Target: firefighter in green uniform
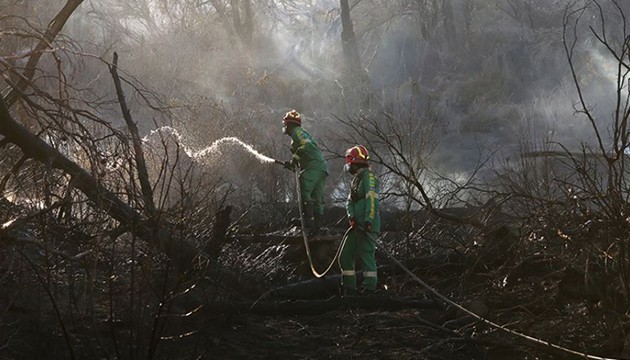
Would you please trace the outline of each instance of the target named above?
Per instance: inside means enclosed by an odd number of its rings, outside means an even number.
[[[301,127],[301,116],[295,109],[285,114],[283,121],[283,132],[287,135],[291,137],[291,144],[292,160],[285,165],[290,169],[294,169],[297,165],[301,169],[300,176],[300,192],[302,200],[302,206],[306,229],[309,235],[316,235],[322,224],[324,209],[325,182],[328,175],[328,167],[315,141],[310,134]]]
[[[344,167],[353,177],[349,196],[347,202],[347,213],[351,229],[340,255],[339,262],[342,273],[342,287],[345,294],[352,295],[357,293],[357,287],[355,262],[359,261],[364,277],[361,291],[372,292],[377,289],[377,270],[375,258],[375,239],[380,230],[379,199],[379,182],[375,174],[369,166],[369,155],[367,149],[361,145],[357,145],[346,151],[346,163]]]

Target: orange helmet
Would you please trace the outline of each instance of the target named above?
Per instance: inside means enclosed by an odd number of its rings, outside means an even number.
[[[346,164],[368,164],[369,154],[367,150],[364,146],[360,145],[356,145],[346,151]]]
[[[301,126],[301,116],[296,110],[292,110],[288,112],[284,115],[283,122],[286,127],[287,126],[292,125],[296,125]]]

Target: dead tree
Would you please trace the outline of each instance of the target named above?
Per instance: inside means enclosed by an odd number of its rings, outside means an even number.
[[[367,72],[363,69],[354,30],[353,29],[353,23],[350,14],[351,9],[348,0],[340,0],[341,18],[342,27],[341,40],[344,56],[346,76],[349,80],[346,85],[348,85],[358,97],[362,106],[369,106],[371,90],[370,81]]]
[[[245,45],[250,45],[252,41],[253,29],[253,17],[252,6],[249,0],[230,0],[232,11],[232,18],[234,29]]]
[[[580,7],[567,6],[564,17],[563,40],[566,56],[579,101],[575,110],[590,123],[594,142],[582,144],[584,154],[598,154],[597,159],[604,159],[598,164],[584,155],[584,160],[573,157],[572,165],[578,177],[579,183],[575,184],[596,208],[597,216],[608,225],[602,235],[581,244],[581,248],[593,252],[593,247],[598,250],[594,251],[593,263],[597,264],[602,257],[609,258],[611,253],[617,254],[610,259],[616,265],[601,264],[612,282],[608,289],[612,293],[603,295],[603,302],[617,297],[616,292],[620,291],[625,299],[625,308],[630,304],[630,248],[627,235],[630,230],[627,219],[630,194],[628,190],[628,157],[627,152],[630,145],[630,97],[627,84],[630,80],[630,63],[627,58],[630,53],[630,34],[625,26],[618,26],[619,22],[625,24],[627,7],[614,1],[609,3],[593,0]],[[608,95],[615,100],[611,112],[597,113],[588,94],[586,82],[582,81],[582,71],[579,64],[584,54],[581,50],[585,34],[589,34],[605,56],[615,64],[616,74],[614,90]],[[587,266],[585,273],[589,272]]]
[[[352,20],[350,16],[350,9],[348,0],[340,0],[342,31],[341,36],[342,44],[346,65],[351,72],[357,72],[361,70],[361,62],[354,31]]]
[[[59,169],[71,176],[77,189],[83,193],[100,209],[106,212],[114,219],[121,223],[130,227],[136,234],[168,255],[180,271],[187,271],[200,261],[205,262],[205,256],[196,248],[180,238],[174,233],[174,229],[164,224],[151,221],[147,219],[121,200],[104,186],[92,175],[77,164],[66,157],[13,119],[4,101],[0,101],[0,133],[10,142],[16,145],[28,156],[55,169]]]
[[[28,81],[31,80],[34,75],[40,59],[44,53],[45,49],[50,47],[53,41],[62,29],[69,18],[83,1],[84,0],[69,0],[60,11],[53,19],[50,23],[45,33],[37,45],[32,52],[27,63],[23,73],[24,78],[19,81],[15,88],[11,89],[7,89],[7,94],[4,98],[5,104],[10,108],[19,96],[19,92],[24,90],[28,85]]]
[[[128,128],[130,132],[133,145],[135,160],[144,201],[147,214],[152,217],[156,216],[156,209],[153,198],[153,190],[150,183],[143,150],[142,145],[137,126],[133,120],[129,109],[126,102],[119,75],[117,70],[118,66],[118,54],[114,52],[113,62],[110,68],[110,72],[113,78],[119,103],[120,103],[122,113]]]

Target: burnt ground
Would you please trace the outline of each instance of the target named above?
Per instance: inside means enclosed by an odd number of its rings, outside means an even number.
[[[83,264],[63,260],[41,251],[20,247],[5,247],[2,252],[0,359],[103,359],[107,358],[204,359],[536,359],[566,359],[579,358],[509,334],[486,324],[441,301],[397,267],[382,252],[378,253],[380,292],[352,298],[339,296],[337,265],[323,281],[313,281],[301,246],[273,243],[247,243],[234,236],[222,250],[219,263],[213,268],[182,278],[176,277],[164,266],[168,261],[133,241],[102,249],[99,258],[83,259]],[[451,246],[428,241],[418,233],[391,232],[382,238],[383,243],[416,275],[447,297],[477,314],[513,330],[578,351],[622,359],[628,323],[623,311],[606,302],[583,283],[584,276],[553,250],[541,251],[537,244],[523,245],[521,238],[507,247],[480,244]],[[328,262],[336,250],[336,242],[331,242],[314,248],[319,268]],[[49,259],[58,261],[50,267],[43,267]]]
[[[381,252],[378,260],[381,265],[379,278],[380,292],[375,295],[364,295],[361,306],[331,290],[330,284],[323,288],[319,281],[311,281],[295,288],[285,288],[257,300],[271,307],[264,309],[265,314],[239,311],[208,318],[207,334],[202,335],[208,356],[229,359],[351,359],[355,358],[392,359],[567,359],[576,357],[522,339],[483,323],[441,301],[399,269]],[[623,334],[611,332],[605,313],[595,297],[588,299],[573,271],[568,269],[561,259],[534,253],[515,262],[480,263],[488,254],[474,250],[464,253],[443,249],[432,252],[414,252],[415,258],[404,258],[402,248],[399,254],[413,272],[441,293],[479,315],[513,330],[581,352],[620,357],[623,350]],[[272,247],[262,251],[265,255],[257,257],[258,264],[276,264],[264,274],[275,286],[309,277],[305,262],[291,258],[301,251],[300,246]],[[424,300],[427,306],[392,309],[385,304],[384,298],[397,299]],[[320,249],[320,269],[335,248],[329,245],[326,252]],[[337,306],[323,306],[317,298],[328,299]],[[399,240],[389,237],[390,244],[394,249]],[[294,305],[300,303],[299,311]]]

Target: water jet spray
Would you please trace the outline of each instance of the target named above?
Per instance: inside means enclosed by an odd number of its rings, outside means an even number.
[[[184,142],[181,136],[177,130],[169,126],[163,126],[150,132],[149,134],[142,138],[142,142],[147,142],[149,138],[159,132],[164,132],[169,133],[175,137],[178,144],[180,144],[187,155],[196,160],[209,156],[212,156],[221,152],[221,148],[227,145],[237,145],[243,148],[248,152],[253,155],[262,163],[274,163],[286,166],[286,162],[274,159],[263,154],[254,149],[252,145],[246,143],[235,137],[226,137],[216,140],[209,146],[197,151],[190,149]]]

